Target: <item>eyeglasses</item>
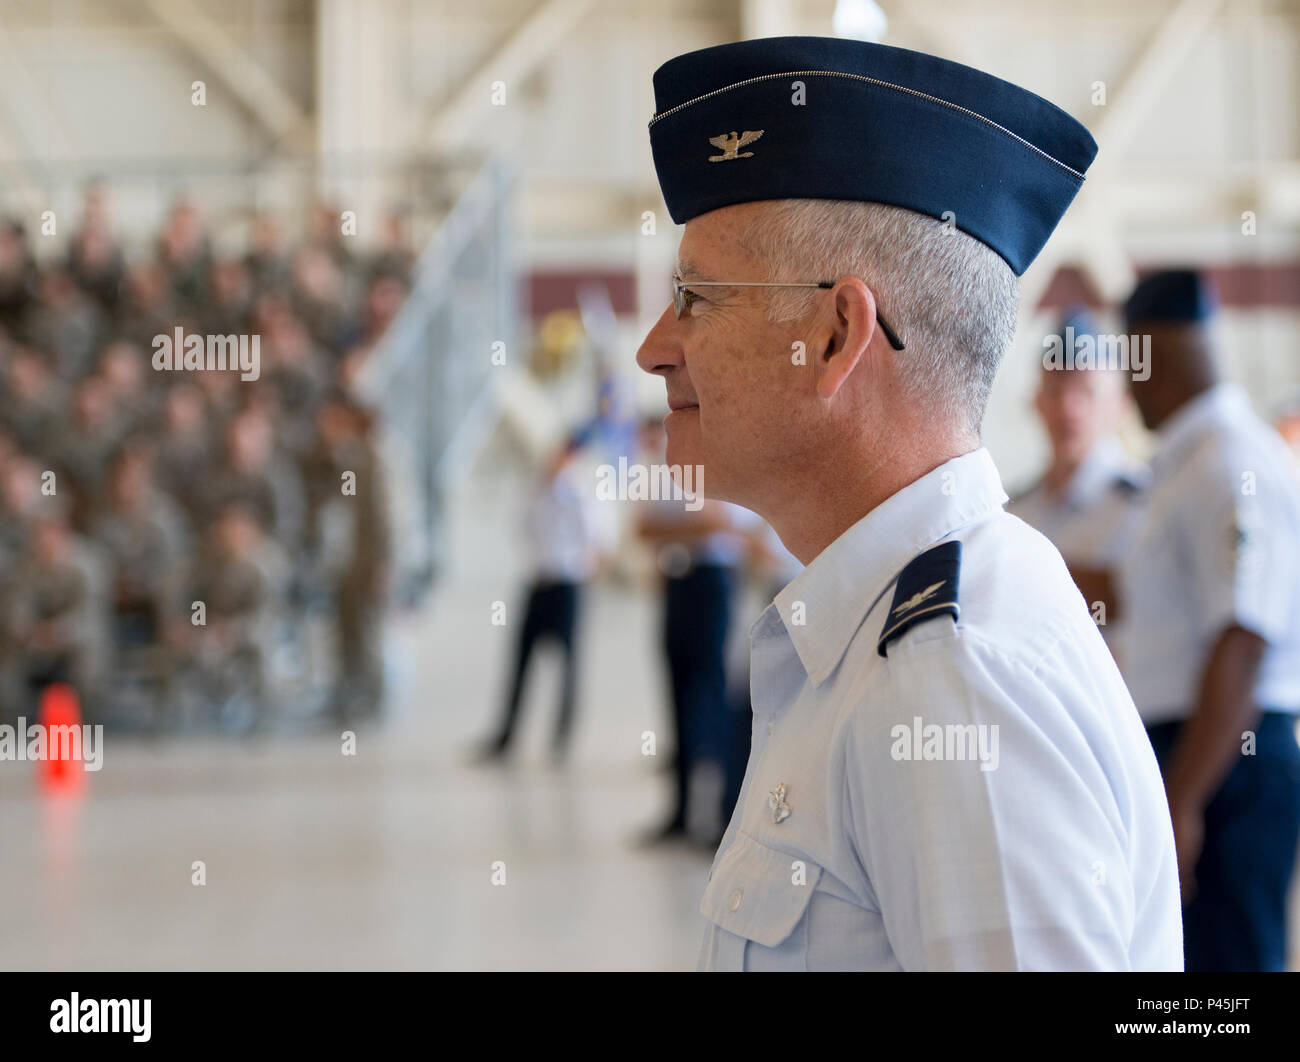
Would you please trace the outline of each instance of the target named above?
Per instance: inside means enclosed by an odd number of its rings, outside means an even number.
[[[672,278],[674,307],[677,318],[682,318],[692,305],[697,297],[691,288],[702,287],[775,287],[832,289],[835,282],[798,283],[780,282],[720,282],[686,281],[675,273]],[[898,351],[905,350],[904,342],[877,310],[876,319],[892,348]]]

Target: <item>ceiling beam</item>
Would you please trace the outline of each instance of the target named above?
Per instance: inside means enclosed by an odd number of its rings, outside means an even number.
[[[594,4],[594,0],[543,0],[497,43],[486,57],[467,75],[458,79],[461,87],[447,97],[428,106],[415,119],[410,145],[416,149],[455,144],[479,120],[485,103],[487,81],[499,81],[517,84],[553,53],[554,47],[573,30]]]
[[[191,0],[140,0],[143,4],[189,54],[203,64],[264,128],[276,144],[290,137],[299,137],[308,125],[309,117],[296,102],[249,52],[238,44],[222,27]]]

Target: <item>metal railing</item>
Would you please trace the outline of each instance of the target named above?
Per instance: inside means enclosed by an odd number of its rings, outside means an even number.
[[[418,259],[410,296],[371,354],[356,383],[380,415],[382,446],[387,459],[394,510],[397,590],[408,603],[431,585],[445,561],[446,543],[444,515],[448,490],[468,469],[491,428],[495,399],[494,349],[514,350],[519,316],[519,289],[513,258],[512,175],[503,162],[489,159],[470,183]]]

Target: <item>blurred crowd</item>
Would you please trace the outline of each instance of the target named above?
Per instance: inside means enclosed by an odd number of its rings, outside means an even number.
[[[42,690],[56,681],[75,685],[87,718],[145,718],[150,725],[178,725],[206,718],[233,729],[270,723],[281,682],[315,682],[315,707],[329,717],[377,713],[384,692],[380,632],[388,593],[392,533],[373,413],[354,395],[355,376],[409,292],[413,258],[399,214],[389,218],[379,250],[363,255],[352,252],[334,209],[313,205],[300,240],[286,240],[281,219],[268,213],[251,217],[243,254],[218,254],[198,203],[177,198],[145,253],[128,255],[114,230],[106,188],[89,186],[76,229],[59,255],[34,255],[36,237],[17,220],[0,218],[0,716],[35,715]],[[156,371],[155,339],[179,328],[187,334],[259,337],[260,371],[255,381],[229,370]],[[306,667],[313,629],[331,668]]]

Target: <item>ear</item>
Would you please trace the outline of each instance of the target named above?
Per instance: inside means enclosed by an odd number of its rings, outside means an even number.
[[[831,291],[828,302],[829,326],[818,357],[815,362],[817,374],[816,391],[819,398],[829,399],[835,395],[863,358],[868,356],[871,343],[878,333],[884,338],[877,326],[875,297],[870,288],[859,278],[847,277],[840,280]]]

